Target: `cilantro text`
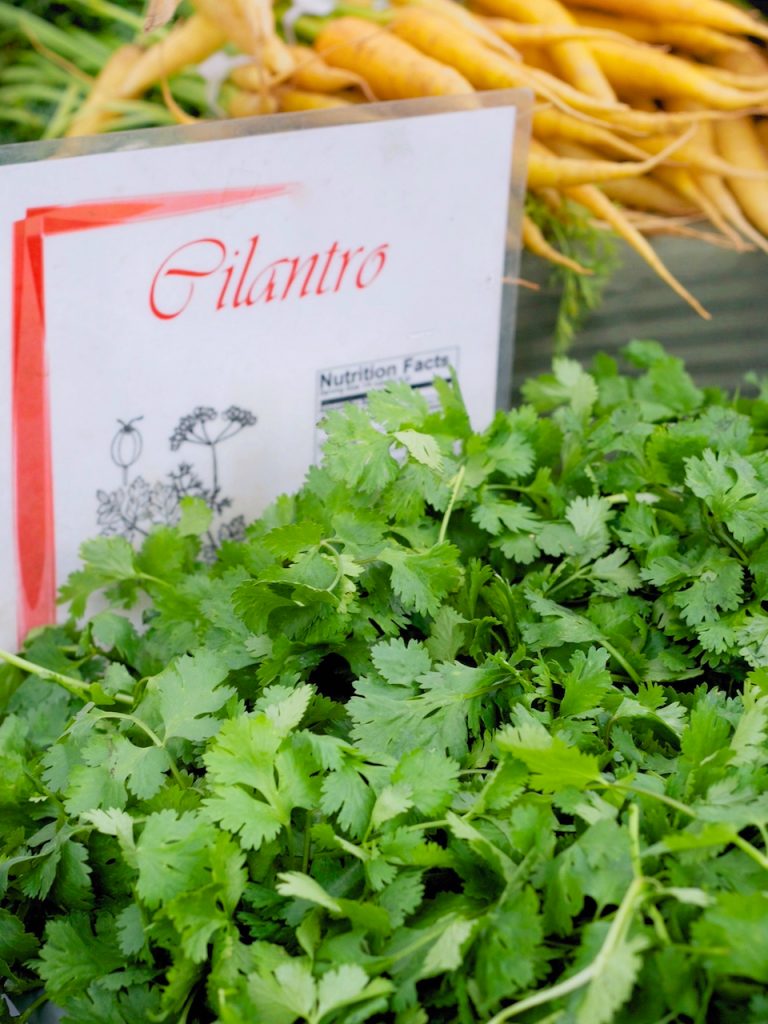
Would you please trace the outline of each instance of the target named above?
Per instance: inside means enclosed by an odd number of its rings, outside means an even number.
[[[284,257],[263,264],[259,259],[262,240],[258,234],[249,239],[248,246],[231,251],[221,239],[210,237],[196,239],[177,248],[161,263],[153,278],[149,295],[149,305],[154,316],[162,320],[175,319],[192,307],[211,306],[217,311],[250,307],[261,304],[367,289],[380,277],[387,263],[389,244],[385,243],[371,248],[363,246],[345,248],[336,241],[327,250],[303,256]]]

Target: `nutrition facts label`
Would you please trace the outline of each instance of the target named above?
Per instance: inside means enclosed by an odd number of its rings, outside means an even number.
[[[370,391],[395,381],[405,382],[423,395],[431,407],[437,407],[438,399],[433,383],[436,376],[450,381],[452,370],[459,371],[459,347],[450,347],[361,362],[320,370],[317,374],[317,420],[321,419],[332,410],[350,402],[364,403]]]

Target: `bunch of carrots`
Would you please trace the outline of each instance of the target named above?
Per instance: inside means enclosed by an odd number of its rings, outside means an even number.
[[[661,262],[647,237],[661,233],[688,235],[740,250],[757,247],[768,253],[768,118],[768,22],[726,0],[466,0],[392,0],[388,7],[372,0],[358,0],[356,8],[329,0],[326,14],[311,16],[261,0],[185,0],[186,14],[157,34],[115,48],[94,79],[83,102],[67,121],[66,135],[83,135],[114,129],[118,111],[159,85],[172,118],[183,123],[194,119],[168,83],[182,72],[215,66],[209,61],[221,52],[211,103],[214,114],[233,117],[333,108],[374,101],[465,94],[478,90],[526,88],[534,94],[533,135],[528,162],[528,191],[551,216],[576,203],[601,227],[609,227],[639,253],[669,285],[703,317],[710,315]],[[590,274],[590,269],[557,249],[531,216],[524,217],[523,242],[532,251],[576,274]],[[172,22],[179,0],[153,0],[148,28]]]

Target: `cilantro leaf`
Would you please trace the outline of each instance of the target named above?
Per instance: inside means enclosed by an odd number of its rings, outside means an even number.
[[[217,731],[220,722],[213,716],[236,692],[230,687],[220,686],[228,674],[228,666],[214,654],[204,651],[194,655],[184,656],[148,682],[146,702],[157,707],[163,722],[164,739],[181,738],[193,741],[201,741],[207,739]],[[143,711],[140,705],[139,714]]]
[[[426,551],[410,551],[401,547],[390,547],[383,550],[379,557],[392,568],[392,587],[401,600],[405,608],[428,615],[434,615],[445,597],[459,586],[462,578],[457,549],[449,543],[443,542]]]
[[[738,542],[751,543],[761,538],[766,530],[766,516],[768,512],[768,478],[760,462],[756,464],[751,456],[743,457],[735,454],[719,455],[707,448],[701,457],[692,457],[686,461],[686,482],[696,496],[702,499],[717,519],[722,521],[729,529]]]
[[[177,815],[173,810],[162,810],[149,815],[136,845],[136,857],[139,874],[136,892],[149,908],[153,908],[183,893],[190,893],[203,885],[207,878],[208,849],[216,836],[212,829],[200,816],[188,812]]]
[[[76,1024],[157,1020],[330,1024],[396,1019],[397,1024],[563,1016],[575,1024],[708,1019],[760,1024],[766,1015],[765,837],[768,832],[768,614],[763,606],[768,586],[768,409],[764,389],[735,396],[694,385],[681,362],[652,342],[637,341],[618,356],[597,356],[590,371],[565,358],[523,388],[531,404],[496,415],[487,430],[474,433],[456,383],[437,379],[435,409],[406,384],[388,387],[328,418],[324,463],[309,470],[305,484],[210,550],[211,511],[199,501],[185,501],[179,525],[153,529],[135,552],[121,537],[88,541],[82,567],[62,588],[76,619],[35,631],[0,673],[0,969],[10,994],[41,989]],[[98,589],[100,611],[78,622]]]
[[[44,980],[53,999],[60,1000],[78,993],[93,981],[105,977],[122,964],[122,956],[114,941],[109,921],[99,934],[93,933],[87,916],[75,914],[69,920],[59,919],[48,922],[45,931],[45,941],[40,952],[40,976]]]
[[[380,490],[394,479],[398,472],[398,464],[390,451],[391,438],[373,425],[365,411],[356,405],[349,405],[345,410],[332,413],[325,424],[329,435],[324,447],[324,464],[332,478],[342,481],[349,486],[370,494]]]

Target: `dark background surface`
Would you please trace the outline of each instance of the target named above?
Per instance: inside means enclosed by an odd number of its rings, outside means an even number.
[[[652,243],[668,267],[712,314],[712,321],[704,321],[668,288],[632,251],[621,249],[621,264],[606,289],[601,307],[588,318],[568,354],[587,365],[599,350],[614,354],[633,338],[658,340],[674,355],[684,359],[693,378],[700,386],[717,385],[732,389],[742,384],[746,371],[768,376],[768,255],[759,252],[738,254],[702,243],[660,238]],[[523,379],[548,370],[553,354],[552,334],[558,305],[557,288],[548,284],[549,270],[541,261],[524,253],[521,276],[542,285],[538,292],[520,288],[514,361],[513,384],[514,399]]]

